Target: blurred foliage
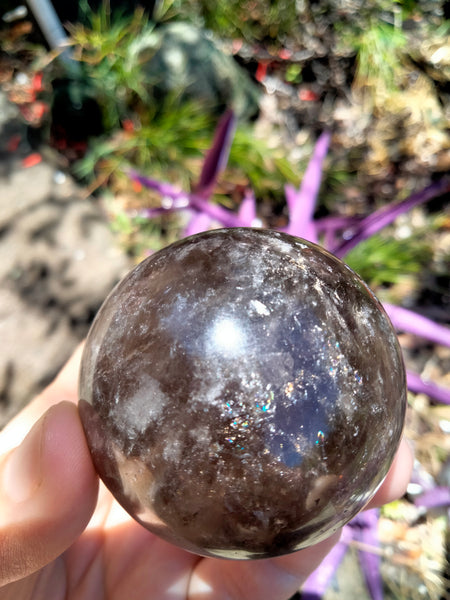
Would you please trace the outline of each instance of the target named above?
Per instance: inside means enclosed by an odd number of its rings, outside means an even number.
[[[107,11],[102,10],[98,13],[89,13],[90,26],[79,23],[67,25],[71,37],[70,42],[74,50],[74,58],[83,66],[83,75],[95,90],[97,99],[103,111],[105,128],[110,129],[120,126],[121,121],[131,109],[134,103],[139,101],[148,105],[151,99],[142,76],[142,70],[138,58],[138,51],[144,40],[147,41],[152,35],[154,27],[142,10],[137,10],[132,17],[111,17]]]
[[[162,105],[150,104],[141,119],[136,112],[129,120],[124,121],[125,128],[116,129],[107,135],[92,142],[90,150],[85,157],[75,165],[75,173],[89,181],[99,177],[99,184],[106,182],[114,184],[110,179],[118,170],[123,172],[132,167],[150,170],[154,176],[163,176],[172,180],[170,174],[176,172],[177,183],[182,184],[188,183],[192,173],[190,159],[195,157],[199,159],[209,144],[213,122],[211,116],[192,103],[179,103],[176,97],[169,97]]]
[[[83,74],[103,112],[106,135],[91,141],[89,154],[75,166],[75,172],[88,180],[94,175],[98,183],[111,182],[107,177],[131,167],[143,170],[153,176],[173,179],[170,174],[176,174],[177,183],[184,186],[197,176],[200,163],[192,160],[203,156],[210,144],[217,118],[214,108],[202,99],[186,99],[181,88],[161,96],[145,67],[157,52],[159,35],[154,23],[140,10],[132,17],[108,17],[103,12],[91,15],[89,26],[78,23],[69,27],[76,60],[83,66]],[[279,198],[283,182],[299,183],[300,173],[280,152],[273,152],[262,139],[255,139],[251,126],[241,123],[238,128],[229,163],[243,186],[251,185],[257,190]]]
[[[369,2],[362,0],[322,0],[315,2],[304,0],[248,0],[244,2],[233,1],[224,3],[217,3],[210,0],[166,0],[157,3],[156,16],[157,20],[178,18],[194,22],[215,32],[224,38],[240,38],[251,44],[264,42],[278,46],[295,41],[300,42],[304,40],[306,32],[316,29],[315,33],[320,36],[330,27],[331,31],[347,34],[357,41],[354,51],[359,44],[358,37],[363,35],[370,28],[369,24],[378,21],[400,26],[403,20],[423,16],[432,17],[436,16],[439,3],[414,0],[376,0]]]
[[[138,214],[134,214],[120,205],[116,198],[110,198],[105,200],[112,226],[112,230],[117,235],[118,242],[127,254],[138,261],[143,259],[151,252],[156,251],[178,239],[180,234],[180,229],[174,220],[166,217],[150,219]]]
[[[241,40],[250,45],[256,55],[264,49],[276,63],[279,51],[287,49],[292,53],[292,60],[282,60],[283,65],[278,64],[278,76],[284,71],[286,81],[295,86],[301,84],[314,85],[314,93],[323,100],[319,105],[306,102],[297,104],[297,122],[305,128],[330,124],[337,129],[338,141],[348,153],[358,158],[350,171],[359,171],[362,186],[369,184],[373,178],[388,178],[393,165],[403,168],[411,158],[414,162],[415,175],[424,175],[426,170],[436,166],[443,173],[450,168],[448,129],[450,125],[448,84],[450,67],[449,55],[449,22],[444,19],[443,2],[424,0],[377,0],[369,3],[362,0],[335,0],[270,2],[266,0],[224,3],[218,5],[207,0],[174,1],[158,3],[165,18],[181,18],[211,29],[221,39]],[[251,50],[246,49],[242,56],[251,61]],[[408,177],[412,165],[408,164]],[[347,125],[352,119],[353,127]]]
[[[334,132],[318,214],[360,215],[427,185],[432,176],[450,169],[450,145],[448,131],[450,124],[448,82],[450,77],[449,24],[443,17],[442,2],[427,0],[377,0],[369,3],[362,0],[262,0],[216,4],[208,0],[159,0],[152,16],[140,10],[130,17],[108,11],[108,0],[100,12],[92,13],[87,0],[79,2],[84,16],[81,22],[69,26],[73,53],[82,68],[82,76],[101,109],[105,133],[90,140],[88,154],[74,165],[77,174],[90,184],[90,190],[106,185],[111,192],[128,195],[127,205],[156,206],[159,199],[136,193],[125,174],[130,167],[188,189],[199,176],[202,160],[211,143],[218,116],[206,102],[185,97],[180,87],[163,96],[154,89],[158,77],[148,68],[159,46],[162,27],[183,21],[193,24],[229,56],[235,54],[245,76],[264,63],[269,77],[260,85],[268,101],[255,123],[241,120],[232,145],[228,168],[219,182],[216,198],[231,208],[237,207],[247,186],[254,188],[263,219],[271,225],[283,226],[284,183],[299,183],[318,132],[329,126]],[[401,243],[401,248],[382,249],[389,241],[360,250],[358,270],[367,278],[389,286],[399,276],[400,260],[394,265],[391,256],[418,241],[412,238]],[[401,263],[411,278],[418,265],[413,250],[411,262]],[[54,62],[47,70],[49,79],[57,69]]]
[[[432,251],[429,243],[422,232],[416,232],[412,235],[404,239],[395,238],[390,230],[375,235],[361,243],[347,254],[344,261],[355,270],[365,281],[370,282],[371,286],[375,288],[392,286],[407,281],[411,281],[411,276],[416,276],[429,266],[432,258]]]
[[[406,34],[399,28],[377,19],[369,22],[369,26],[361,31],[341,31],[342,35],[341,40],[350,45],[357,55],[357,65],[353,84],[355,88],[366,90],[372,98],[385,97],[400,89],[400,84],[405,75],[405,71],[401,54],[407,43]],[[339,32],[339,24],[336,28]]]
[[[242,38],[251,42],[273,40],[279,43],[286,36],[292,34],[293,25],[297,20],[296,3],[292,0],[268,0],[240,2],[236,0],[218,3],[211,0],[176,0],[172,2],[160,3],[169,14],[188,20],[193,20],[202,26],[218,33],[223,37],[234,38]]]
[[[287,61],[281,71],[294,91],[311,70],[326,93],[351,73],[352,98],[342,106],[334,101],[331,117],[329,103],[308,104],[298,110],[319,110],[312,120],[340,122],[341,116],[337,111],[345,110],[344,122],[354,121],[353,129],[337,127],[334,139],[335,147],[345,149],[345,154],[334,153],[325,182],[323,200],[328,211],[342,213],[342,202],[351,201],[357,210],[365,211],[368,196],[375,205],[398,194],[389,172],[394,164],[403,165],[411,158],[425,165],[438,162],[448,144],[447,117],[436,87],[424,70],[417,67],[424,54],[423,26],[414,44],[415,24],[411,32],[403,26],[405,21],[436,26],[426,39],[434,54],[445,42],[446,30],[436,8],[426,2],[378,0],[374,2],[323,0],[319,2],[269,1],[217,3],[206,0],[165,0],[157,3],[152,20],[141,11],[128,18],[103,14],[91,15],[89,26],[75,24],[71,30],[73,47],[103,111],[107,135],[92,142],[90,152],[77,166],[77,173],[88,179],[94,177],[93,188],[104,183],[122,192],[126,186],[122,174],[131,166],[152,176],[168,180],[188,189],[199,175],[202,157],[211,143],[217,116],[201,101],[185,100],[181,89],[161,98],[149,84],[148,70],[144,68],[158,48],[158,28],[163,22],[186,21],[213,31],[222,41],[237,39],[267,47],[272,52],[274,48],[308,49],[307,59]],[[288,181],[298,185],[312,139],[310,134],[301,152],[292,152],[282,132],[266,143],[265,136],[256,134],[253,125],[241,122],[232,145],[228,168],[217,196],[230,207],[237,205],[242,197],[240,190],[252,185],[260,202],[279,207],[283,200],[283,186]],[[413,248],[417,240],[390,240],[378,238],[363,245],[351,255],[358,271],[373,285],[395,285],[403,272],[405,279],[420,271],[422,263]],[[330,62],[326,77],[336,76],[336,80],[320,78],[324,52]],[[311,114],[298,112],[299,126],[307,129]],[[382,195],[368,182],[384,180]],[[401,191],[403,196],[413,190],[412,186]],[[271,136],[279,125],[272,123]]]

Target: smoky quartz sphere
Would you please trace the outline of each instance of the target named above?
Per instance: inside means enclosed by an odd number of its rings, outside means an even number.
[[[79,411],[97,472],[122,506],[144,527],[174,544],[200,555],[240,559],[264,558],[289,553],[325,539],[355,515],[372,497],[389,469],[400,440],[406,404],[404,367],[396,335],[381,305],[361,279],[348,266],[316,245],[275,231],[242,228],[208,231],[177,242],[144,260],[119,283],[102,306],[89,333],[82,360]]]

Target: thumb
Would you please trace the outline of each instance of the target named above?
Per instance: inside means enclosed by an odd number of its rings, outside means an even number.
[[[66,550],[85,528],[95,507],[98,487],[98,480],[93,467],[76,406],[72,403],[62,402],[51,407],[36,423],[20,445],[3,457],[0,463],[0,586],[27,576],[49,563]]]

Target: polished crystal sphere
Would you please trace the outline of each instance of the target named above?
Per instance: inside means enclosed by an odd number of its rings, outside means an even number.
[[[79,409],[96,469],[117,500],[143,526],[172,543],[201,555],[240,559],[269,557],[292,552],[328,537],[364,507],[385,477],[400,441],[406,404],[405,374],[397,338],[383,308],[362,280],[346,265],[313,243],[274,231],[240,228],[205,232],[173,244],[140,263],[114,289],[99,312],[89,334],[82,359]]]

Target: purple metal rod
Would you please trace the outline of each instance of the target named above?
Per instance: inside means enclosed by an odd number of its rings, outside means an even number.
[[[407,370],[407,386],[409,390],[416,394],[423,393],[443,404],[450,404],[450,390],[442,387],[432,382],[425,381],[416,373]]]
[[[408,211],[415,206],[426,202],[446,192],[450,191],[450,181],[446,178],[412,195],[403,201],[397,204],[388,206],[376,211],[362,220],[359,224],[355,233],[351,238],[342,242],[337,247],[329,249],[338,257],[341,258],[362,241],[372,236],[385,227],[390,224],[400,215]]]
[[[363,574],[372,600],[383,600],[383,589],[380,569],[381,559],[380,554],[376,552],[379,547],[378,528],[379,509],[373,509],[371,510],[363,511],[350,522],[350,526],[354,527],[354,532],[353,536],[355,541],[360,543],[369,549],[360,549],[358,553]],[[372,547],[374,551],[370,551]]]
[[[155,179],[147,177],[131,169],[128,174],[131,179],[140,183],[145,187],[157,191],[160,195],[172,198],[173,200],[178,199],[184,199],[188,198],[189,194],[182,190],[177,189],[176,187],[169,183],[165,182],[161,182]]]
[[[415,499],[414,504],[417,506],[422,506],[428,509],[439,508],[445,508],[450,507],[450,487],[446,486],[438,486],[426,492],[420,496]]]
[[[331,132],[325,132],[321,134],[316,143],[313,154],[309,162],[305,172],[299,189],[297,190],[292,186],[286,185],[285,190],[290,216],[289,224],[285,230],[289,234],[308,239],[313,242],[317,242],[317,235],[313,218],[323,173],[323,163],[327,154],[331,138]]]
[[[341,539],[324,559],[320,565],[308,578],[302,588],[302,600],[316,600],[322,597],[326,591],[331,580],[343,559],[348,549],[348,545],[351,541],[353,536],[352,530],[349,526],[345,526],[342,532]]]
[[[414,312],[388,303],[382,303],[396,329],[422,337],[435,343],[444,345],[450,348],[450,328],[438,324],[433,321]]]
[[[213,192],[219,174],[225,167],[228,161],[229,154],[236,126],[236,119],[232,111],[228,110],[221,118],[215,132],[213,143],[205,158],[199,181],[193,190],[196,195],[206,199],[210,198]]]
[[[194,194],[189,194],[190,202],[190,208],[206,214],[226,227],[247,227],[250,225],[242,219],[236,214],[221,206],[208,201]]]

